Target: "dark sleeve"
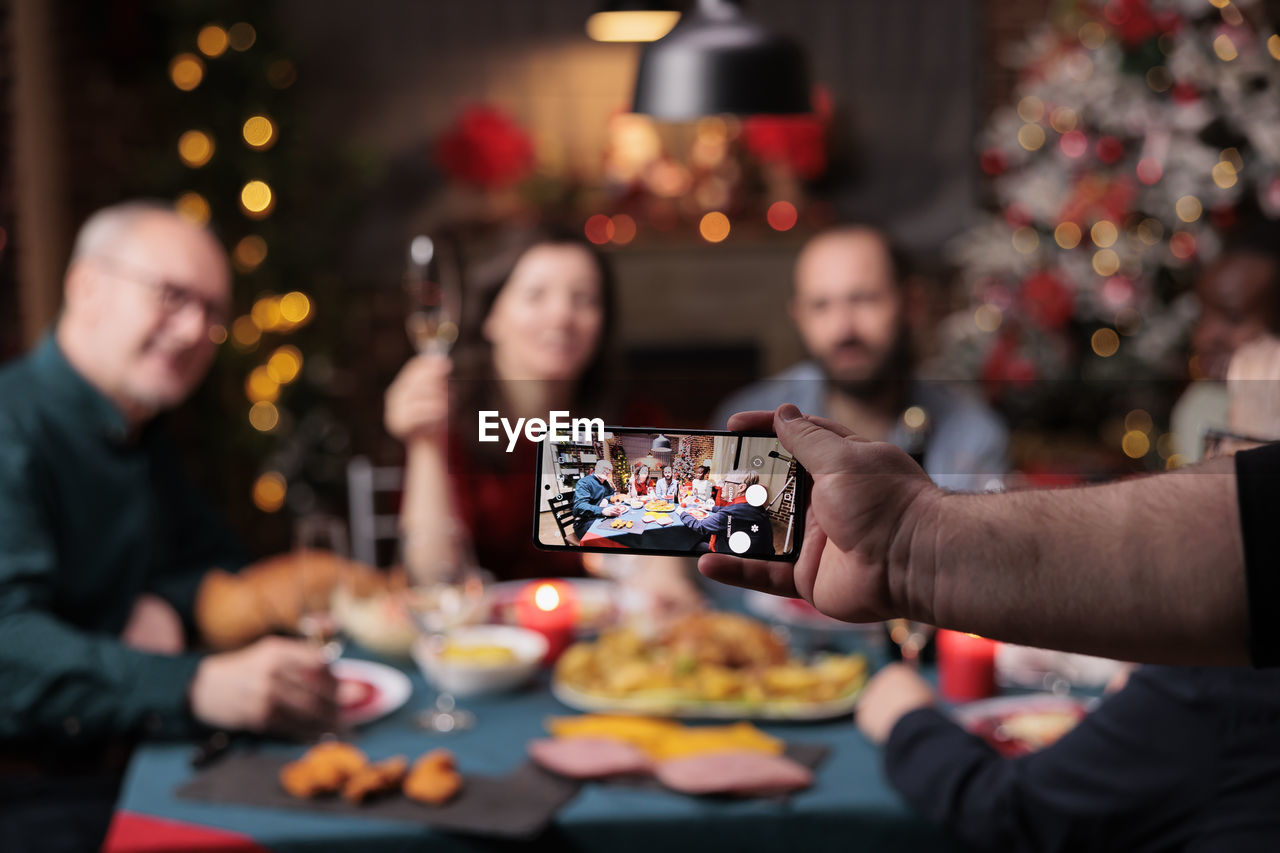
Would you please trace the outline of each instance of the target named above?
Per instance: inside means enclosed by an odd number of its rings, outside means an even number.
[[[1280,444],[1273,444],[1236,454],[1235,461],[1239,509],[1244,550],[1246,585],[1248,600],[1250,653],[1253,664],[1258,667],[1280,667],[1280,525],[1276,522],[1280,514]]]
[[[698,519],[691,516],[686,512],[681,517],[685,526],[705,536],[722,533],[727,529],[729,513],[722,511],[708,512],[706,518]]]
[[[575,495],[573,507],[575,514],[579,517],[603,517],[603,510],[597,505],[603,497],[592,497],[592,483],[583,476],[575,486]]]
[[[0,555],[0,739],[79,733],[83,736],[150,734],[186,735],[196,729],[187,706],[187,690],[201,659],[195,655],[171,656],[145,653],[126,647],[114,636],[86,632],[58,618],[52,610],[53,588],[58,559],[51,521],[38,498],[41,478],[37,476],[25,446],[0,432]]]
[[[222,516],[183,472],[176,450],[166,441],[161,440],[153,467],[156,472],[154,485],[164,517],[162,527],[166,536],[166,558],[148,581],[148,589],[168,602],[181,616],[190,636],[195,637],[194,606],[199,585],[208,571],[215,568],[231,571],[238,571],[247,561],[243,547]]]
[[[1152,688],[1135,674],[1134,683],[1108,700],[1053,746],[1028,756],[1007,759],[935,709],[921,709],[904,716],[893,729],[883,757],[890,782],[912,806],[968,844],[983,850],[1006,851],[1124,850],[1175,848],[1185,841],[1189,821],[1179,819],[1196,807],[1203,781],[1213,768],[1212,741],[1189,702]]]

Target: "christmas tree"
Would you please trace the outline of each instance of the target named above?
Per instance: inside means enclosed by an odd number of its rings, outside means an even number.
[[[1223,0],[1110,0],[1104,3],[1066,2],[1051,23],[1031,35],[1010,58],[1020,74],[1014,103],[995,112],[981,139],[980,166],[989,179],[995,211],[951,246],[972,303],[947,322],[940,374],[985,379],[1011,414],[1035,420],[1053,405],[1052,396],[1072,398],[1061,410],[1097,417],[1122,404],[1121,382],[1194,376],[1196,367],[1185,360],[1185,334],[1197,311],[1188,291],[1195,268],[1218,253],[1225,234],[1246,215],[1280,218],[1280,39],[1258,3]],[[1154,442],[1136,442],[1124,452],[1155,465]],[[1085,399],[1093,392],[1111,397],[1100,402]]]

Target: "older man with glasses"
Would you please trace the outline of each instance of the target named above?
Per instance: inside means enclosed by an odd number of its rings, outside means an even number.
[[[102,210],[86,221],[77,238],[65,279],[65,305],[52,333],[27,355],[0,371],[0,712],[0,836],[16,850],[85,850],[97,847],[111,813],[118,776],[130,743],[143,736],[186,736],[205,729],[239,729],[308,735],[332,729],[336,713],[334,683],[320,651],[300,642],[271,637],[235,652],[205,656],[188,650],[197,588],[208,569],[240,566],[239,548],[215,514],[186,479],[158,416],[186,399],[204,378],[214,357],[232,301],[226,254],[211,234],[158,205],[130,202]]]

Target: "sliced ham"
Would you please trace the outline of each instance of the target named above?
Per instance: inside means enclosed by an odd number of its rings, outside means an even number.
[[[732,794],[748,796],[788,792],[804,789],[812,784],[813,776],[810,770],[789,758],[753,752],[726,751],[664,761],[655,768],[655,775],[662,784],[676,791],[689,794]]]
[[[528,744],[528,753],[536,763],[556,774],[577,779],[594,779],[623,774],[648,772],[652,766],[647,756],[634,746],[612,739],[584,737],[536,739]]]

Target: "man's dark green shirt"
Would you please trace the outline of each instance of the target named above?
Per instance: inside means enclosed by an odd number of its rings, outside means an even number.
[[[200,656],[144,653],[124,646],[118,638],[140,593],[152,592],[173,605],[191,631],[194,599],[201,576],[212,566],[239,567],[241,551],[223,523],[182,474],[177,455],[160,424],[152,422],[131,436],[121,412],[71,367],[51,336],[24,357],[0,370],[0,742],[84,741],[144,734],[184,735],[193,725],[187,706],[187,690]]]

